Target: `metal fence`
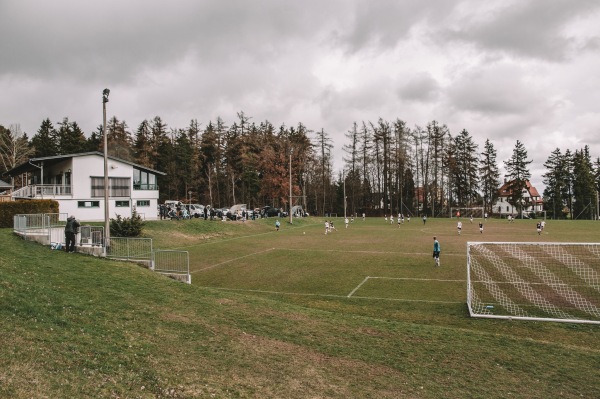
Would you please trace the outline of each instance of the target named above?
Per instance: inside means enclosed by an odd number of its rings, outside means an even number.
[[[79,239],[78,241],[80,246],[96,246],[100,247],[104,246],[104,226],[81,226],[80,229]]]
[[[47,213],[45,214],[18,214],[13,216],[13,226],[14,232],[20,235],[27,240],[36,240],[40,237],[44,237],[50,242],[64,242],[64,233],[60,233],[63,237],[57,240],[53,240],[57,234],[53,231],[63,229],[66,223],[67,213]],[[59,228],[56,226],[62,226]]]
[[[186,283],[191,284],[191,275],[189,271],[189,255],[188,251],[164,250],[154,250],[153,266],[153,270],[159,273],[185,279]]]
[[[152,238],[141,238],[119,237],[111,237],[109,240],[109,244],[106,248],[106,257],[134,260],[152,260],[152,255],[153,251],[152,246]]]
[[[109,258],[148,262],[153,271],[173,277],[178,280],[191,284],[191,275],[189,269],[189,251],[163,250],[153,250],[152,238],[111,237],[106,248],[105,243],[104,226],[81,226],[75,241],[82,247],[95,247],[104,248],[105,256]],[[64,230],[68,214],[64,213],[56,214],[19,214],[14,216],[14,232],[29,240],[34,240],[50,245],[54,248],[59,248],[57,244],[65,245],[65,235]],[[91,253],[89,249],[84,253]]]

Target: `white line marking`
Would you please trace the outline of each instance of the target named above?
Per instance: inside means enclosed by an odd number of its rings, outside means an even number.
[[[239,257],[232,259],[213,265],[200,269],[190,272],[190,274],[202,271],[220,266],[228,263],[248,257],[267,252],[274,250],[276,248],[271,248],[253,253]]]
[[[368,278],[377,279],[384,279],[401,280],[422,281],[429,281],[448,282],[465,282],[468,280],[464,279],[438,279],[418,278],[404,278],[384,277],[370,277]]]
[[[368,275],[361,283],[350,292],[347,296],[349,298],[369,279],[369,277]]]
[[[227,288],[204,286],[198,286],[199,288],[208,289],[228,291],[258,293],[280,295],[310,296],[348,299],[348,296],[343,295],[325,294],[298,293],[261,290]],[[432,303],[449,304],[464,304],[464,301],[443,301],[427,300],[405,299],[391,298],[369,297],[364,297],[354,296],[349,299],[381,300],[380,301],[410,302]]]

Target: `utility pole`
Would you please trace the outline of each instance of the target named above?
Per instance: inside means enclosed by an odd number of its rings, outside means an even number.
[[[293,224],[292,205],[292,149],[290,149],[289,160],[289,212],[290,224]]]
[[[106,103],[109,101],[108,98],[110,91],[109,89],[104,89],[103,92],[102,103],[103,101],[103,129],[104,163],[104,209],[105,223],[104,227],[105,241],[105,248],[109,248],[110,244],[109,209],[109,205],[108,201],[109,195],[108,164],[107,143],[106,116]]]

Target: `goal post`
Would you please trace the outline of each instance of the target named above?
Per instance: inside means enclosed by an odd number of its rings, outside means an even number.
[[[450,218],[454,218],[458,216],[462,218],[469,218],[471,217],[480,219],[484,217],[484,207],[450,207]]]
[[[467,304],[471,317],[600,324],[600,243],[476,242],[467,242]]]

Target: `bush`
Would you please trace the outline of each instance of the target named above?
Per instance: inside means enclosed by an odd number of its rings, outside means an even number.
[[[110,218],[110,233],[111,237],[137,237],[141,235],[144,223],[140,215],[136,211],[134,206],[131,218],[123,218],[118,214],[116,219]]]
[[[31,214],[54,213],[59,213],[59,205],[57,201],[53,200],[16,200],[18,201],[0,202],[0,227],[13,227],[13,216],[19,214]]]

